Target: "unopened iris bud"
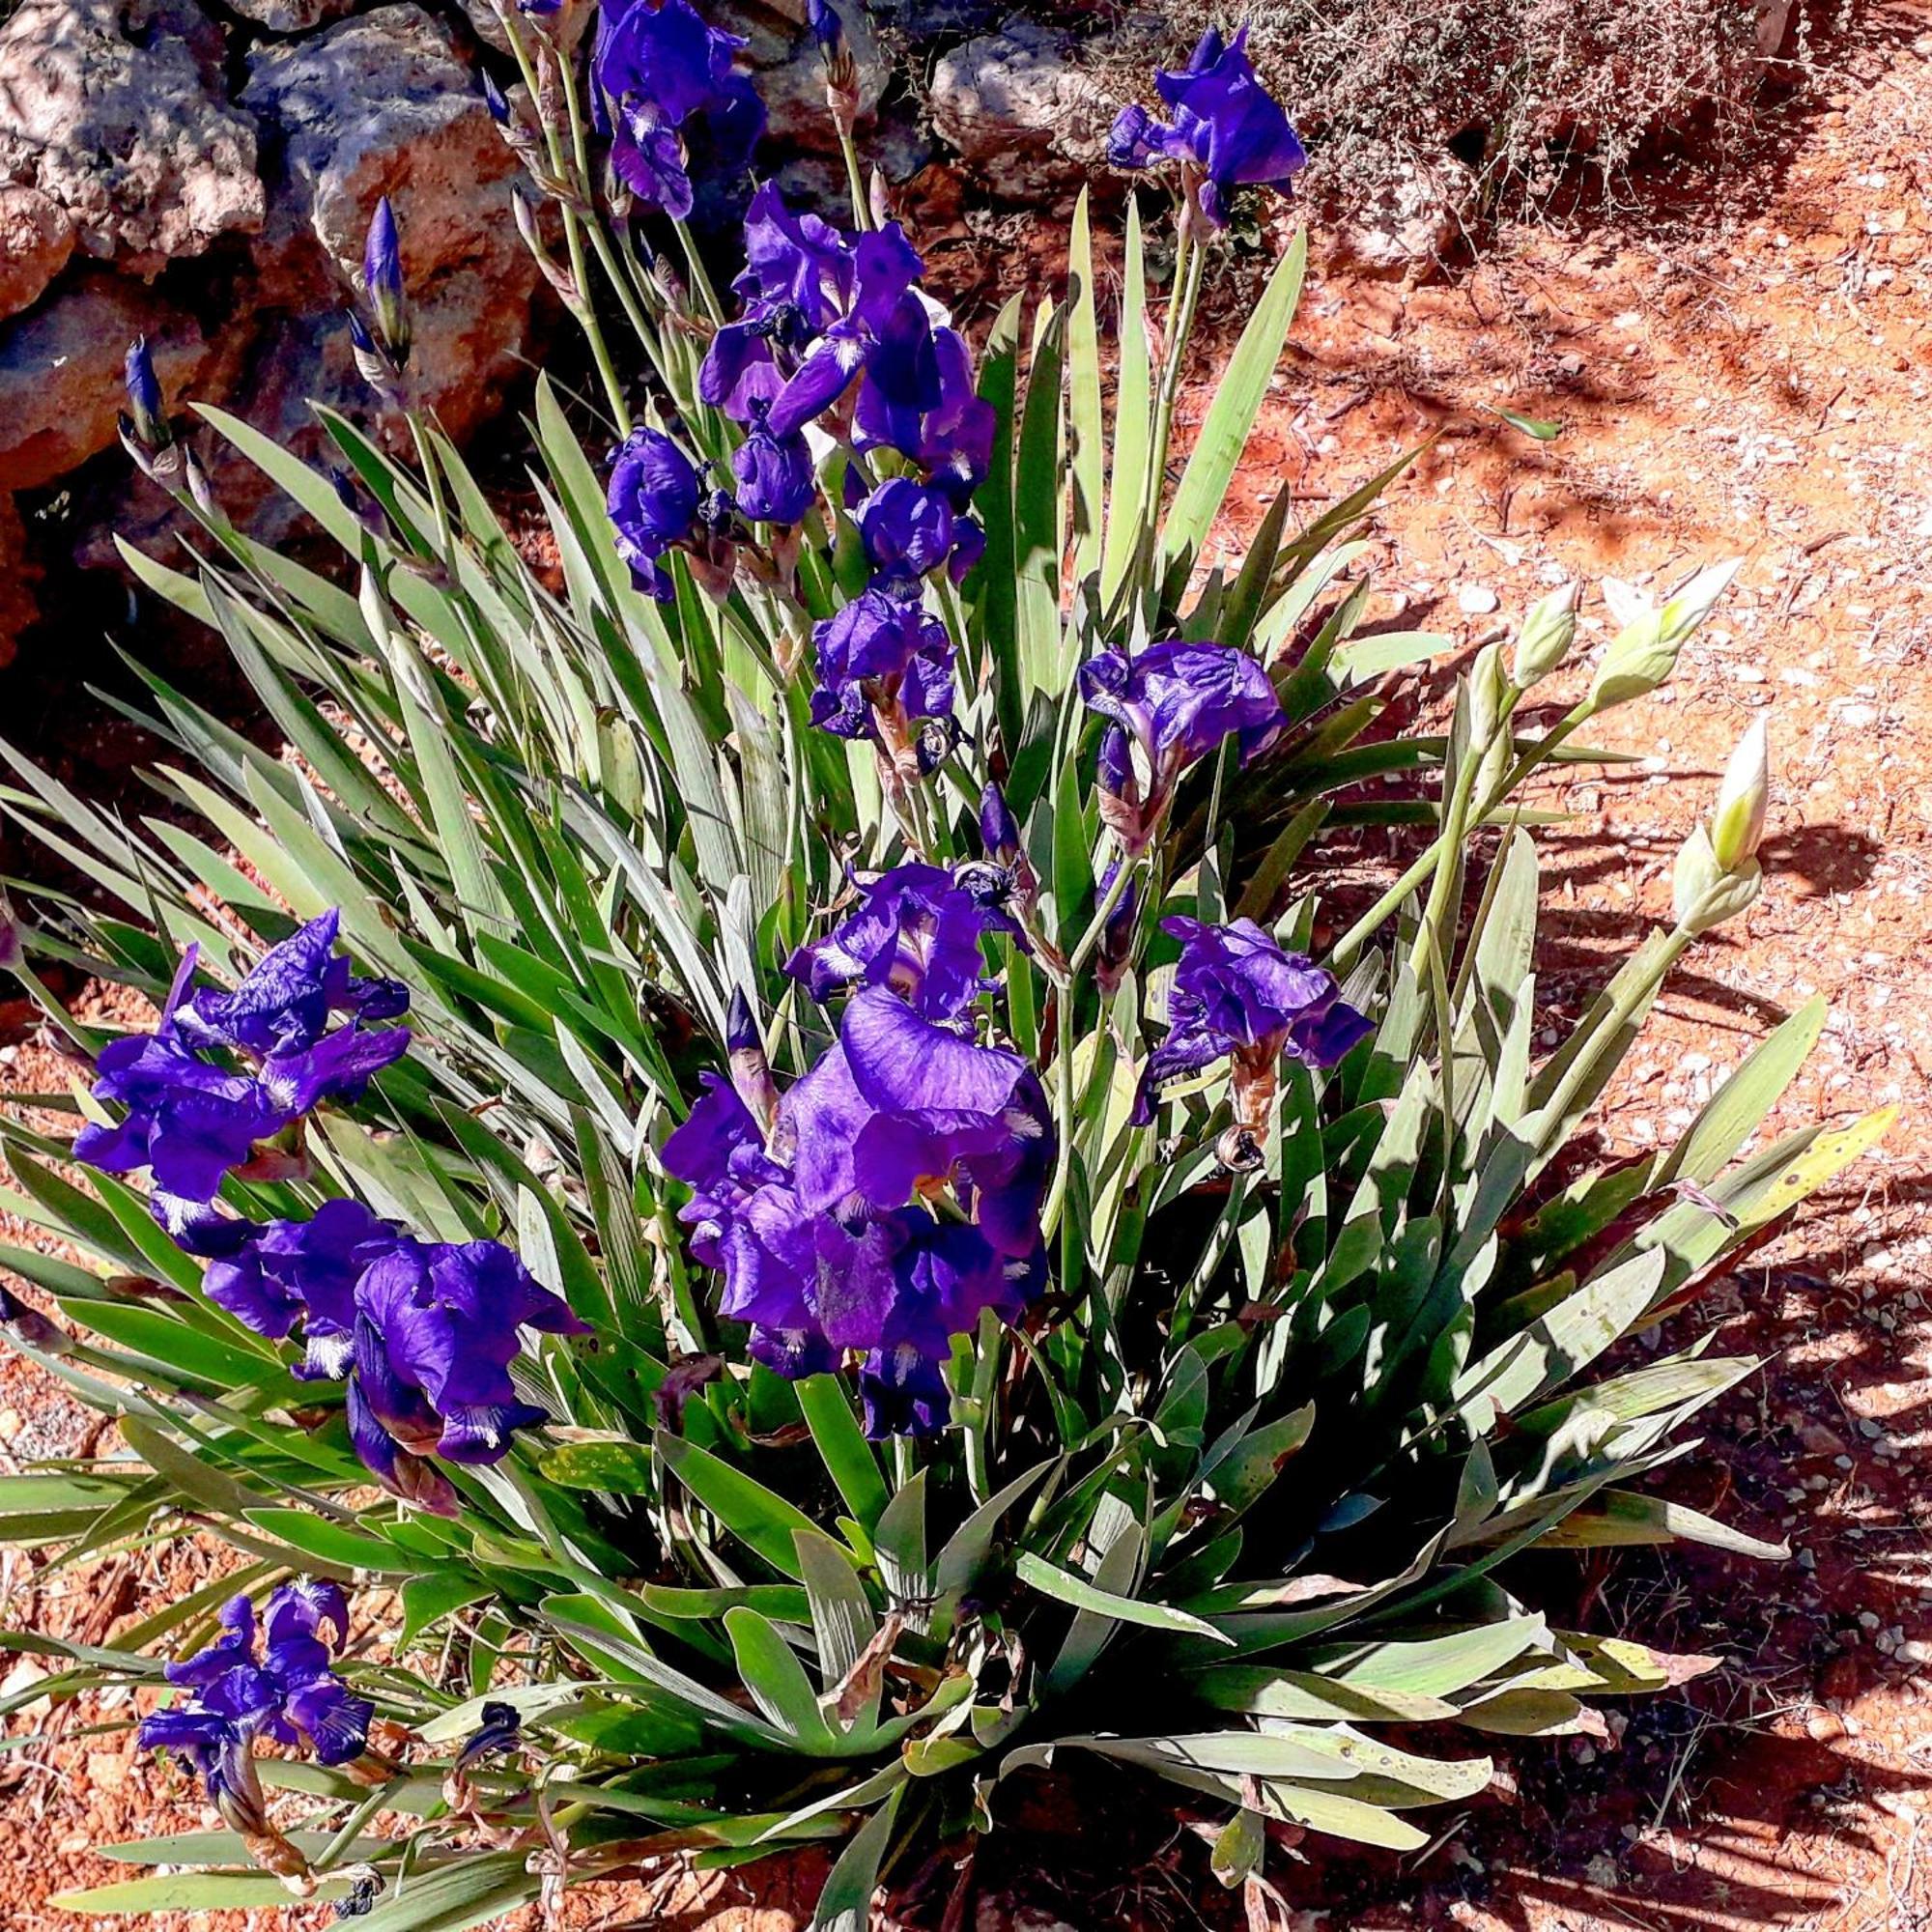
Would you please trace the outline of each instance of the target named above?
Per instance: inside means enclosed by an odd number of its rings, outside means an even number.
[[[1131,878],[1104,924],[1096,957],[1096,974],[1103,992],[1110,997],[1117,990],[1132,960],[1138,929],[1139,910],[1137,884]],[[1100,882],[1099,892],[1103,901],[1113,883],[1115,871],[1111,867]]]
[[[1768,729],[1763,715],[1755,719],[1734,752],[1719,789],[1711,826],[1712,848],[1718,864],[1727,872],[1734,872],[1746,862],[1753,859],[1764,833],[1769,798]]]
[[[1573,646],[1576,631],[1579,584],[1573,582],[1539,601],[1526,615],[1515,647],[1513,680],[1519,691],[1526,691],[1558,668]]]
[[[979,810],[979,825],[983,848],[987,857],[1002,866],[1010,867],[1019,855],[1021,842],[1020,828],[997,781],[989,781],[981,795]]]
[[[1503,666],[1501,645],[1492,643],[1480,652],[1469,673],[1470,712],[1470,736],[1472,746],[1487,747],[1495,736],[1503,716],[1503,704],[1511,687]]]
[[[482,97],[493,121],[501,128],[508,128],[513,121],[509,102],[500,86],[486,70],[480,79]]]
[[[726,1017],[726,1047],[732,1086],[747,1107],[767,1128],[776,1116],[779,1098],[766,1057],[762,1037],[749,1002],[742,990],[733,990]]]
[[[1705,619],[1743,563],[1740,557],[1701,570],[1660,609],[1639,610],[1613,639],[1599,668],[1585,702],[1585,715],[1592,715],[1648,694],[1669,678],[1684,643]]]
[[[1673,867],[1673,909],[1678,926],[1693,934],[1702,933],[1747,909],[1761,892],[1762,872],[1755,853],[1762,837],[1768,805],[1768,734],[1762,718],[1755,721],[1730,760],[1710,823],[1696,827],[1680,849]]]
[[[411,345],[410,327],[397,227],[392,206],[386,194],[380,199],[366,238],[363,270],[364,293],[375,327],[373,332],[379,344],[398,370],[408,366]]]
[[[71,1352],[71,1345],[66,1333],[45,1317],[0,1286],[0,1334],[16,1347],[31,1349],[46,1355],[63,1355]]]
[[[806,14],[808,26],[814,40],[821,48],[829,54],[839,45],[843,38],[843,22],[837,10],[826,0],[807,0]]]
[[[125,360],[125,385],[128,402],[127,427],[132,438],[152,454],[170,444],[172,437],[165,418],[163,396],[145,336],[136,336],[128,350]]]
[[[1134,768],[1130,744],[1123,726],[1110,723],[1101,739],[1096,769],[1099,791],[1098,807],[1101,820],[1116,834],[1130,854],[1144,849],[1149,836],[1142,810],[1141,788]]]

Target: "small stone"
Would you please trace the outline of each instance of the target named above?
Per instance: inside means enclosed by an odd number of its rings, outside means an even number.
[[[1459,589],[1457,598],[1459,609],[1466,615],[1486,615],[1494,613],[1499,608],[1499,599],[1496,593],[1488,586],[1479,584],[1465,584]]]

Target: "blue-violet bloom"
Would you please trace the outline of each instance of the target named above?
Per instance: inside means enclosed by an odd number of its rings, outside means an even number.
[[[993,982],[985,976],[980,941],[988,933],[1020,934],[1018,924],[984,895],[941,867],[908,863],[858,885],[861,904],[821,939],[799,946],[783,969],[823,1006],[837,989],[857,984],[887,987],[926,1018],[955,1019]]]
[[[1235,737],[1243,764],[1270,749],[1288,723],[1267,672],[1258,661],[1233,646],[1169,641],[1150,646],[1131,656],[1110,649],[1081,666],[1078,678],[1082,699],[1115,726],[1102,736],[1099,770],[1102,816],[1132,856],[1147,847],[1183,771]],[[1148,772],[1143,784],[1130,754],[1137,749]]]
[[[1245,51],[1247,30],[1244,26],[1228,42],[1212,27],[1203,35],[1185,71],[1157,72],[1155,86],[1172,116],[1171,123],[1158,122],[1137,103],[1121,110],[1109,134],[1109,156],[1116,166],[1139,170],[1165,160],[1179,163],[1207,221],[1216,228],[1227,224],[1229,190],[1237,185],[1286,185],[1305,164],[1306,155],[1283,109],[1264,89]]]
[[[749,77],[733,70],[733,58],[745,40],[707,25],[686,0],[634,0],[613,18],[601,23],[595,58],[596,81],[609,109],[612,136],[611,160],[619,176],[643,204],[660,207],[675,221],[690,216],[695,200],[687,141],[701,134],[710,168],[722,178],[742,173],[764,128],[764,108]]]
[[[1252,1166],[1258,1159],[1284,1053],[1315,1067],[1332,1067],[1369,1032],[1371,1021],[1341,999],[1334,977],[1300,954],[1287,953],[1269,934],[1246,918],[1222,926],[1178,916],[1162,922],[1163,929],[1182,943],[1168,1000],[1169,1034],[1146,1064],[1132,1118],[1137,1125],[1151,1122],[1160,1087],[1226,1057],[1232,1061],[1233,1123],[1221,1143],[1221,1158],[1230,1168]]]

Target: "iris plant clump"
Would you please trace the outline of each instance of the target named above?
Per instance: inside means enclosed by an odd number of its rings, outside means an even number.
[[[1735,565],[1619,602],[1620,629],[1568,694],[1578,626],[1573,587],[1455,678],[1442,717],[1397,736],[1394,686],[1450,640],[1363,633],[1373,586],[1353,536],[1408,457],[1293,531],[1284,496],[1243,559],[1205,553],[1285,342],[1305,265],[1297,236],[1235,345],[1184,465],[1170,464],[1176,400],[1204,277],[1240,196],[1285,187],[1302,160],[1242,39],[1210,34],[1113,144],[1123,180],[1173,189],[1175,276],[1163,315],[1146,278],[1143,199],[1126,204],[1117,315],[1094,275],[1094,211],[1082,202],[1063,293],[1030,317],[1016,299],[969,346],[857,152],[860,92],[846,15],[813,1],[798,50],[822,68],[844,200],[824,209],[753,180],[762,112],[738,44],[689,0],[503,5],[505,62],[485,91],[526,176],[518,221],[584,335],[600,390],[578,423],[547,379],[536,389],[532,462],[555,570],[538,574],[419,398],[406,201],[373,208],[351,340],[371,389],[366,421],[326,412],[319,469],[218,412],[172,415],[151,357],[127,359],[128,449],[193,540],[166,561],[128,551],[145,592],[213,623],[289,747],[275,755],[155,681],[169,811],[131,830],[11,753],[0,810],[84,869],[106,911],[51,894],[0,909],[0,956],[90,1072],[1,1118],[7,1205],[81,1257],[0,1249],[0,1334],[114,1419],[126,1450],[0,1480],[0,1539],[110,1552],[192,1528],[231,1546],[234,1570],[98,1646],[30,1640],[59,1662],[28,1694],[154,1685],[139,1741],[194,1771],[223,1825],[78,1912],[256,1907],[277,1881],[377,1932],[507,1915],[563,1891],[840,1840],[819,1922],[854,1927],[883,1874],[902,1923],[952,1922],[973,1869],[933,1858],[997,1828],[1030,1771],[1110,1760],[1164,1789],[1252,1923],[1307,1881],[1282,1855],[1309,1831],[1387,1849],[1430,1842],[1412,1808],[1472,1798],[1491,1779],[1484,1740],[1596,1724],[1585,1700],[1680,1683],[1712,1662],[1565,1627],[1513,1560],[1551,1541],[1577,1548],[1690,1537],[1738,1556],[1778,1552],[1647,1486],[1690,1417],[1755,1366],[1691,1348],[1613,1353],[1883,1132],[1885,1118],[1759,1140],[1825,1019],[1801,1007],[1747,1056],[1676,1145],[1595,1172],[1574,1140],[1677,960],[1768,888],[1769,743],[1753,732],[1673,874],[1673,905],[1564,1031],[1536,993],[1539,872],[1524,787],[1551,760],[1589,760],[1591,722],[1666,680]],[[333,576],[250,541],[220,512],[195,445],[217,435],[308,513],[341,567]],[[78,1019],[54,996],[46,959],[142,990],[158,1018],[135,1033]],[[1370,904],[1319,863],[1328,826],[1398,829],[1396,873]],[[742,222],[701,245],[693,222],[734,204]]]

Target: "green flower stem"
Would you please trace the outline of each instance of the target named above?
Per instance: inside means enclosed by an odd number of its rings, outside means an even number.
[[[723,307],[687,221],[679,219],[672,224],[681,243],[692,282],[713,323],[722,327],[725,320]]]
[[[1123,597],[1110,617],[1131,610],[1141,591],[1153,587],[1173,419],[1180,375],[1191,335],[1205,273],[1206,250],[1194,237],[1196,221],[1191,209],[1184,207],[1179,221],[1173,300],[1170,309],[1167,350],[1156,392],[1152,442],[1140,537],[1133,565],[1122,583]]]
[[[632,425],[630,411],[591,298],[583,242],[583,218],[567,201],[558,200],[571,273],[578,299],[569,304],[588,342],[620,436],[628,436]],[[588,202],[590,187],[586,147],[574,70],[574,56],[553,48],[565,99],[572,146],[568,157],[557,130],[545,122],[543,131],[553,170],[558,179],[570,181]],[[500,4],[496,11],[533,103],[542,99],[538,77],[514,7]]]
[[[1083,969],[1101,941],[1106,924],[1140,869],[1139,862],[1123,856],[1086,930],[1070,954],[1064,973],[1056,973],[1044,955],[1040,962],[1056,985],[1057,1051],[1055,1067],[1057,1111],[1060,1133],[1055,1171],[1041,1217],[1042,1233],[1050,1236],[1058,1224],[1069,1179],[1075,1124],[1073,1056],[1074,991]]]
[[[838,130],[853,209],[855,228],[861,232],[870,231],[872,225],[870,203],[851,128],[839,123]]]
[[[1609,1037],[1632,1019],[1698,936],[1681,923],[1673,926],[1653,969],[1615,996],[1606,1019],[1597,1031]],[[1592,1071],[1592,1056],[1586,1052],[1578,1054],[1541,1114],[1545,1120],[1561,1120],[1567,1115],[1582,1084]]]
[[[1332,971],[1345,972],[1377,930],[1435,869],[1444,839],[1440,835],[1330,950],[1326,961]],[[1580,705],[1526,750],[1501,781],[1466,817],[1464,827],[1481,824],[1548,756],[1578,728],[1588,715]]]
[[[372,1790],[353,1810],[328,1843],[310,1864],[311,1871],[317,1875],[328,1872],[348,1855],[370,1820],[378,1814],[406,1780],[398,1776]]]
[[[412,408],[406,413],[424,478],[436,527],[438,560],[447,566],[451,564],[454,548],[454,536],[440,469],[430,439],[428,423],[420,411]]]

